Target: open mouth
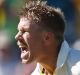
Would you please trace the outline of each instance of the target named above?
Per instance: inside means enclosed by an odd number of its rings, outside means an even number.
[[[27,51],[27,48],[25,47],[20,47],[21,51],[21,52],[26,51]]]
[[[24,47],[21,47],[21,55],[22,63],[24,61],[28,61],[30,56],[30,51],[26,49],[28,48]]]
[[[21,44],[18,40],[17,44],[19,47],[21,51],[21,55],[22,63],[27,63],[28,59],[29,61],[30,55],[30,50],[28,48],[26,44],[22,43]]]
[[[20,48],[21,50],[21,58],[26,58],[29,53],[29,52],[26,47],[22,47]]]

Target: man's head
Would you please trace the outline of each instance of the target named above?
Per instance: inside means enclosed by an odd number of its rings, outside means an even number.
[[[18,44],[21,49],[21,57],[23,62],[31,62],[35,60],[40,61],[44,60],[45,58],[46,57],[47,57],[49,53],[51,53],[55,52],[54,49],[55,48],[57,48],[59,44],[60,44],[63,39],[63,37],[65,26],[65,22],[63,14],[60,10],[60,9],[53,8],[47,5],[46,2],[42,2],[38,0],[39,1],[30,1],[22,11],[20,14],[20,21],[18,27],[18,31],[19,31],[15,38],[18,40]]]

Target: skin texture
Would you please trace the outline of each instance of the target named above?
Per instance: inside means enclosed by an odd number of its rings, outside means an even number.
[[[56,39],[55,38],[53,33],[52,32],[48,32],[44,30],[43,31],[39,31],[39,26],[34,24],[32,25],[30,20],[24,17],[22,17],[21,16],[20,21],[18,25],[18,32],[15,37],[17,41],[17,43],[19,47],[20,49],[21,47],[21,58],[23,63],[30,63],[34,61],[35,61],[39,62],[43,67],[44,65],[44,67],[48,72],[52,74],[55,69],[56,65],[57,58],[58,54],[58,44]]]
[[[36,31],[37,30],[37,27],[34,27],[30,25],[30,21],[25,18],[21,18],[19,24],[18,24],[18,30],[19,30],[18,34],[16,35],[16,37],[15,37],[18,40],[18,45],[19,45],[19,47],[21,48],[21,58],[22,58],[22,61],[23,63],[27,63],[30,62],[36,59],[36,55],[39,57],[39,55],[37,55],[37,51],[40,53],[40,50],[39,49],[41,48],[39,47],[42,41],[40,41],[42,39],[40,38],[40,34]],[[24,48],[23,50],[22,48]],[[40,42],[40,43],[39,42]],[[26,49],[26,50],[25,50]]]

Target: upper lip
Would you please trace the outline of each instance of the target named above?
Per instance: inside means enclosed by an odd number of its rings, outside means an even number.
[[[18,42],[17,45],[20,47],[18,48],[22,48],[25,47],[25,48],[27,47],[23,44]]]
[[[17,44],[21,50],[22,51],[27,50],[27,45],[23,43],[22,44],[19,40],[17,43]]]
[[[21,50],[22,51],[27,50],[27,47],[25,46],[19,45],[19,47]]]

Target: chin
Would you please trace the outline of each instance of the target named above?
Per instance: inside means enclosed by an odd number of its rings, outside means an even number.
[[[29,60],[23,59],[22,60],[23,65],[24,64],[28,64],[33,62],[34,61],[27,59]]]
[[[22,63],[25,64],[29,63],[28,62],[28,60],[22,59]]]

